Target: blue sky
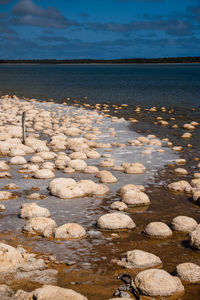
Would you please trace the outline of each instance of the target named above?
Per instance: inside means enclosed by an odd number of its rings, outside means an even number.
[[[200,0],[0,0],[0,59],[73,59],[90,58],[94,59],[131,58],[143,57],[147,58],[162,57],[193,56],[200,56]]]

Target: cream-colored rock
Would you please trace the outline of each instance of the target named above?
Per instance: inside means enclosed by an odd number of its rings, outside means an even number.
[[[35,203],[26,203],[22,205],[20,211],[20,217],[28,219],[36,217],[50,217],[51,215],[51,214],[47,208],[41,207],[39,206]]]
[[[51,235],[56,227],[57,226],[55,221],[52,219],[44,217],[34,217],[36,218],[32,218],[27,221],[23,229],[23,232],[26,232],[32,234],[43,234],[46,230],[50,230],[50,232],[49,236]]]
[[[196,228],[198,224],[197,223],[193,218],[185,216],[177,216],[172,220],[171,225],[172,229],[180,232],[184,232],[188,233],[192,231]]]
[[[128,191],[131,190],[138,190],[142,192],[146,191],[145,190],[144,186],[140,185],[127,184],[123,186],[122,186],[119,191],[120,194],[122,195]]]
[[[70,167],[67,167],[63,169],[63,172],[67,174],[75,173],[75,170],[74,169]]]
[[[8,171],[9,169],[9,167],[5,161],[0,161],[0,171]]]
[[[175,159],[174,162],[178,164],[185,164],[186,162],[186,160],[184,159],[179,158],[181,159]]]
[[[150,204],[150,200],[147,194],[144,193],[138,190],[130,190],[126,192],[122,195],[122,200],[125,204],[133,206],[139,206],[148,205]]]
[[[197,190],[193,193],[193,201],[197,202],[198,201],[200,200],[200,190],[199,189]]]
[[[157,146],[158,147],[162,147],[162,142],[160,140],[156,139],[152,139],[149,141],[149,145]]]
[[[188,132],[184,133],[181,137],[181,138],[186,139],[187,139],[191,138],[192,134]]]
[[[44,159],[42,157],[38,155],[35,155],[31,157],[30,160],[31,163],[43,163],[44,161]]]
[[[37,289],[32,292],[27,300],[37,299],[38,300],[87,300],[87,298],[79,293],[78,293],[71,289],[62,288],[57,286],[49,285],[45,285],[42,287]]]
[[[107,167],[110,168],[114,166],[114,162],[111,160],[103,160],[105,161],[101,161],[99,164],[99,166],[105,168],[103,167]]]
[[[34,174],[34,177],[40,179],[47,179],[54,178],[55,176],[55,174],[49,169],[41,169],[37,170]]]
[[[48,151],[44,151],[42,152],[38,152],[38,154],[41,158],[45,160],[49,160],[54,159],[56,155],[54,154],[56,153]]]
[[[193,174],[194,178],[200,178],[200,172],[197,172]]]
[[[182,168],[176,168],[175,170],[174,168],[174,173],[181,176],[183,175],[187,175],[188,173],[188,171],[186,169]]]
[[[25,164],[27,163],[26,159],[22,156],[15,156],[10,159],[10,164],[16,165],[20,165]]]
[[[12,148],[10,151],[9,156],[13,157],[16,156],[22,156],[26,155],[26,152],[20,148],[15,147],[17,148]]]
[[[94,150],[90,150],[86,152],[87,158],[92,159],[96,159],[100,158],[100,154],[96,151]]]
[[[15,270],[15,269],[19,263],[23,262],[23,258],[20,252],[18,251],[13,247],[3,243],[0,243],[0,272],[7,272]]]
[[[159,257],[151,253],[140,250],[134,249],[136,250],[129,251],[126,253],[126,257],[121,259],[122,260],[116,260],[117,264],[126,268],[132,269],[133,268],[148,268],[153,267],[160,266],[162,263]]]
[[[154,269],[151,269],[139,272],[135,278],[135,282],[136,286],[140,291],[143,295],[145,295],[153,297],[160,296],[169,296],[178,293],[184,292],[184,287],[181,282],[179,278],[171,275],[167,272],[164,270]]]
[[[171,149],[174,151],[182,151],[183,147],[181,146],[175,146]]]
[[[42,169],[49,169],[53,171],[55,167],[55,164],[52,162],[44,162],[41,166]]]
[[[160,238],[167,238],[171,236],[172,235],[172,231],[171,230],[165,223],[161,222],[150,222],[145,228],[144,232],[147,236],[151,237]]]
[[[179,278],[183,281],[185,282],[194,284],[195,283],[200,283],[200,266],[197,265],[193,263],[187,262],[185,263],[179,264],[176,268],[176,273]]]
[[[103,183],[116,183],[118,181],[116,177],[110,172],[106,170],[101,170],[103,171],[99,171],[96,175],[97,178],[100,178],[100,181]]]
[[[68,167],[70,167],[77,171],[84,171],[84,169],[85,169],[87,165],[84,160],[79,159],[76,159],[72,160],[67,163]]]
[[[132,219],[127,215],[123,213],[116,212],[114,213],[108,213],[100,217],[97,222],[97,227],[101,229],[110,230],[115,230],[128,229],[132,229],[136,227],[136,226]]]
[[[195,178],[197,179],[192,179],[191,181],[191,185],[194,187],[198,189],[200,189],[200,178]]]
[[[133,163],[131,164],[127,167],[125,169],[125,173],[130,174],[139,174],[143,173],[146,169],[143,164],[139,163]]]
[[[0,191],[0,201],[3,200],[9,200],[14,198],[12,193],[7,191]]]
[[[62,225],[56,228],[55,227],[54,237],[58,239],[77,239],[82,238],[86,236],[86,232],[84,228],[80,225],[75,223],[68,223],[63,225]]]
[[[185,124],[184,123],[183,128],[189,130],[194,130],[195,128],[196,127],[190,124]]]
[[[200,250],[200,223],[195,229],[195,230],[190,233],[190,245],[195,248]]]
[[[33,193],[28,195],[27,194],[26,199],[31,200],[41,200],[47,198],[47,196],[46,195],[42,195],[38,193]]]
[[[85,170],[84,168],[84,173],[87,174],[95,174],[99,172],[99,169],[97,167],[93,166],[86,166]]]
[[[0,204],[0,211],[5,211],[6,209],[6,207],[4,205]]]
[[[123,211],[127,209],[128,207],[126,204],[120,201],[117,201],[113,202],[110,206],[111,209],[116,210]]]
[[[169,184],[168,186],[168,190],[169,189],[175,192],[190,193],[192,192],[192,188],[190,184],[186,181],[185,180],[181,180],[181,181],[174,182]]]
[[[70,154],[69,155],[69,156],[71,160],[78,159],[84,160],[88,158],[87,157],[85,153],[84,152],[76,151],[78,152],[73,152]]]

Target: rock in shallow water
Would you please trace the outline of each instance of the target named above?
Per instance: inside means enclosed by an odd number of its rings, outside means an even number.
[[[195,248],[200,250],[200,224],[198,225],[197,225],[196,229],[190,233],[190,245]]]
[[[138,206],[149,205],[150,203],[150,201],[148,195],[144,193],[139,190],[130,190],[126,192],[125,192],[122,197],[122,200],[125,204],[133,206]]]
[[[52,219],[44,217],[34,217],[27,221],[25,227],[24,225],[23,232],[25,232],[31,234],[42,234],[46,236],[51,236],[54,229],[57,226],[55,221]],[[47,231],[48,233],[48,234],[46,233]]]
[[[28,219],[36,217],[50,217],[51,215],[51,214],[47,208],[41,207],[39,206],[35,203],[26,203],[21,206],[20,215],[21,218],[26,218]]]
[[[184,232],[188,233],[192,231],[196,228],[197,224],[197,222],[192,218],[185,216],[177,216],[172,220],[171,225],[172,229],[180,232]]]
[[[179,264],[176,268],[176,272],[178,277],[183,281],[190,283],[200,283],[200,266],[197,265],[192,263],[187,262],[185,263]]]
[[[132,219],[127,215],[122,213],[116,212],[114,213],[109,213],[102,216],[98,219],[97,223],[97,227],[101,229],[110,230],[115,230],[128,229],[132,229],[136,227],[136,226]]]
[[[122,260],[114,260],[119,266],[123,266],[123,267],[131,269],[134,268],[148,268],[158,266],[162,264],[162,263],[159,257],[151,253],[140,250],[134,249],[136,250],[129,251],[126,253],[126,257],[121,259]]]
[[[184,287],[181,282],[179,278],[171,275],[164,270],[154,269],[149,269],[151,270],[146,270],[141,272],[136,275],[135,282],[136,286],[143,295],[152,296],[169,296],[178,293],[184,292]]]
[[[68,223],[63,225],[62,225],[56,228],[55,227],[54,237],[58,239],[77,239],[82,238],[86,236],[86,232],[84,228],[78,224],[74,223]]]
[[[172,235],[172,231],[171,230],[165,223],[161,222],[152,222],[148,224],[145,229],[144,232],[147,236],[158,238],[166,238],[171,236]]]

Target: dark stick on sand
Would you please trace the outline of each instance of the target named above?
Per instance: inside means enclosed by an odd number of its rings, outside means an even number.
[[[22,115],[22,143],[25,144],[26,135],[25,120],[26,116],[26,112],[23,112]]]

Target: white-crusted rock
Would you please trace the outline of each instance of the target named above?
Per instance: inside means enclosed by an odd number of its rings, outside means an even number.
[[[38,179],[47,179],[54,178],[55,176],[55,174],[49,169],[39,169],[34,173],[34,177]]]
[[[162,238],[166,238],[171,236],[172,235],[172,231],[171,230],[165,223],[161,222],[150,222],[145,228],[144,233],[149,236],[151,237]]]
[[[18,251],[13,247],[3,243],[0,243],[0,272],[7,272],[14,271],[17,266],[19,263],[23,262],[23,258],[20,252]]]
[[[100,181],[103,183],[116,183],[118,181],[116,177],[110,172],[106,170],[103,170],[99,171],[96,175],[97,178],[100,178]]]
[[[22,205],[20,211],[20,217],[28,219],[38,217],[50,217],[51,215],[51,214],[47,208],[41,207],[39,206],[35,203],[26,203]]]
[[[86,236],[86,232],[84,228],[80,225],[75,223],[69,223],[62,225],[56,228],[55,227],[54,237],[58,239],[75,239],[84,238],[82,237]]]
[[[152,296],[156,297],[157,296],[169,296],[178,293],[184,292],[184,287],[181,282],[179,278],[171,275],[167,272],[164,270],[154,269],[150,269],[141,272],[136,275],[135,282],[136,286],[143,295]]]
[[[110,206],[111,209],[116,210],[123,211],[127,209],[128,207],[124,202],[118,201],[114,201],[116,202],[113,202]]]
[[[32,218],[27,221],[25,227],[24,225],[23,231],[32,234],[44,234],[42,233],[46,230],[50,230],[51,235],[52,233],[56,226],[57,226],[55,221],[52,219],[44,217],[34,217],[36,218]]]
[[[116,261],[118,265],[122,266],[126,268],[148,268],[158,266],[160,266],[162,263],[159,257],[151,253],[136,249],[135,250],[129,251],[126,253],[126,257]]]
[[[180,232],[184,232],[188,233],[192,231],[196,228],[198,224],[197,223],[193,218],[185,216],[177,216],[172,220],[171,225],[172,229]]]
[[[181,181],[174,182],[169,184],[168,186],[168,190],[169,189],[175,192],[190,193],[192,192],[192,188],[190,184],[186,181],[185,180],[181,180]]]
[[[139,206],[148,205],[150,204],[150,200],[147,194],[144,193],[138,190],[130,190],[126,192],[122,195],[122,200],[125,204],[133,206]]]
[[[193,263],[187,262],[185,263],[179,264],[176,268],[176,273],[179,278],[183,281],[185,282],[194,284],[195,283],[200,283],[200,266],[197,265]]]
[[[190,233],[190,244],[191,246],[200,250],[200,223],[195,229],[195,230]]]
[[[123,213],[116,212],[114,213],[108,213],[100,217],[97,222],[97,227],[101,229],[110,230],[130,229],[132,229],[136,227],[136,226],[132,219],[127,215]]]

